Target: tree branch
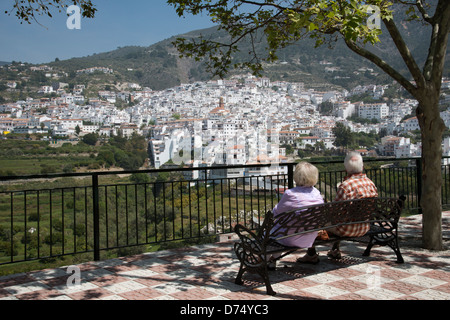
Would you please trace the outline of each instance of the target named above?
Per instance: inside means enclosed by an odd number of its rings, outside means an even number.
[[[433,21],[433,20],[426,11],[422,0],[416,0],[416,5],[424,20],[425,21],[431,24]]]
[[[423,0],[412,0],[408,1],[402,0],[397,0],[394,2],[399,3],[405,5],[416,7],[420,13],[424,21],[425,21],[431,24],[433,19],[431,18],[427,12],[423,3]]]
[[[450,3],[445,0],[444,1],[440,0],[436,8],[436,11],[432,19],[432,32],[431,34],[428,55],[423,68],[423,73],[425,80],[429,81],[437,76],[436,81],[441,81],[443,65],[445,58],[445,51],[447,46],[449,29],[450,29]]]
[[[394,19],[383,19],[383,23],[384,23],[395,45],[407,67],[415,81],[418,86],[423,86],[424,82],[424,78],[422,73],[410,51],[403,39],[393,20]]]
[[[436,86],[441,86],[442,79],[442,75],[444,67],[446,52],[450,29],[450,2],[447,0],[440,0],[437,7],[437,11],[439,11],[439,14],[436,13],[434,18],[436,18],[436,27],[433,29],[437,29],[435,34],[434,53],[429,52],[433,54],[433,60],[430,78],[429,80],[434,82]],[[430,44],[430,49],[432,46]]]
[[[97,10],[92,3],[92,0],[14,0],[13,8],[9,11],[5,11],[6,14],[11,14],[11,12],[15,12],[15,16],[22,22],[24,21],[30,24],[32,20],[41,25],[38,21],[36,16],[39,15],[41,16],[46,15],[52,18],[51,9],[53,8],[57,9],[61,13],[64,8],[68,7],[68,4],[72,3],[81,7],[82,16],[86,18],[93,18]]]
[[[379,57],[373,53],[359,46],[352,40],[347,40],[344,38],[346,44],[352,51],[365,58],[372,62],[379,67],[386,73],[394,79],[401,85],[410,93],[415,97],[417,89],[413,84],[397,71],[393,68],[387,63]]]

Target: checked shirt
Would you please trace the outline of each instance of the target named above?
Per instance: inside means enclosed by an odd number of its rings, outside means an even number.
[[[368,178],[366,174],[362,173],[358,173],[356,174],[352,174],[344,178],[344,181],[339,185],[336,196],[335,201],[347,200],[364,198],[377,197],[378,195],[377,189],[374,183]],[[369,231],[370,225],[365,223],[363,224],[356,224],[340,226],[336,227],[333,233],[339,236],[344,237],[357,237],[362,236]]]

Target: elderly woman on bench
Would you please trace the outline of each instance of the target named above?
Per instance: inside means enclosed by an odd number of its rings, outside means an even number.
[[[301,162],[296,165],[293,178],[296,185],[296,187],[286,190],[278,204],[273,209],[274,218],[282,214],[291,210],[311,205],[322,204],[324,200],[319,190],[314,187],[317,184],[319,172],[315,166],[307,162]],[[283,239],[277,241],[285,246],[304,248],[311,248],[317,236],[317,231],[312,232]],[[272,264],[268,267],[272,269],[276,266]],[[300,210],[298,214],[302,214]],[[314,249],[309,249],[310,251]],[[316,254],[316,259],[318,259]]]

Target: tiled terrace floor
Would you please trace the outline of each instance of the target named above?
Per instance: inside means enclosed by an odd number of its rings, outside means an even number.
[[[294,260],[305,252],[301,251],[296,255],[286,257],[270,275],[276,296],[265,295],[265,285],[255,276],[245,273],[243,286],[233,284],[239,265],[232,250],[232,241],[145,254],[77,265],[81,271],[81,284],[67,287],[68,274],[67,267],[0,277],[0,300],[89,300],[93,299],[112,300],[251,300],[255,299],[296,300],[312,299],[365,300],[450,300],[450,250],[435,252],[420,249],[421,215],[408,218],[401,218],[401,248],[405,264],[395,264],[395,256],[390,248],[373,247],[371,257],[361,257],[364,247],[350,243],[342,243],[343,258],[334,262],[326,257],[327,247],[320,248],[321,262],[316,265],[298,265]],[[446,211],[443,216],[444,239],[448,242],[450,235],[449,229],[450,213]]]

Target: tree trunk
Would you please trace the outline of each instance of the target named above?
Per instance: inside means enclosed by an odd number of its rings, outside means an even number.
[[[442,152],[442,136],[445,129],[444,123],[440,116],[439,107],[439,89],[434,88],[428,84],[428,87],[424,90],[424,94],[418,99],[419,105],[416,111],[419,124],[421,128],[422,142],[422,185],[421,204],[423,219],[422,234],[423,248],[431,250],[443,250],[442,231],[442,204],[441,200],[442,174],[441,168]]]

